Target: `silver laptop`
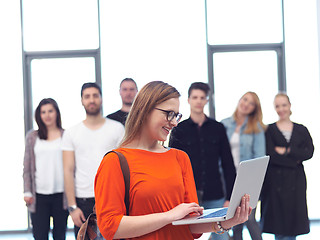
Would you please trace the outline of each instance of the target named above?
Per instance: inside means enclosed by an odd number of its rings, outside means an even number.
[[[203,223],[213,222],[220,221],[224,221],[233,217],[237,208],[240,204],[242,196],[246,194],[250,194],[250,207],[255,208],[259,199],[260,194],[265,175],[269,160],[269,156],[265,156],[263,157],[257,158],[240,162],[230,201],[228,208],[220,208],[208,209],[204,210],[203,215],[199,216],[200,215],[194,216],[190,215],[180,220],[175,221],[171,224],[176,225],[181,225]]]

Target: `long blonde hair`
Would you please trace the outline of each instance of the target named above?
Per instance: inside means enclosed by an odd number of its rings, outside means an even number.
[[[262,122],[263,116],[261,106],[261,104],[259,98],[255,92],[248,91],[241,97],[239,101],[246,95],[249,94],[253,97],[255,105],[255,109],[248,115],[248,120],[247,125],[244,131],[244,133],[249,134],[255,133],[259,133],[261,131],[258,126],[258,122],[263,129],[264,130],[266,129],[266,125]],[[237,122],[238,107],[238,105],[233,115],[234,118]]]
[[[168,84],[161,81],[152,81],[144,86],[138,93],[134,101],[130,111],[127,118],[125,126],[125,135],[120,145],[120,147],[124,146],[131,142],[135,139],[140,136],[143,126],[152,110],[159,104],[163,102],[172,98],[179,98],[180,94],[175,88]]]

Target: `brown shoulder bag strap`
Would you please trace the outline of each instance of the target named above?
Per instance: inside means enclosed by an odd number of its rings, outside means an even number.
[[[89,216],[85,222],[81,227],[78,233],[77,240],[92,239],[103,239],[101,238],[97,238],[99,230],[97,224],[96,215],[95,204],[93,208],[93,213],[89,215]],[[105,154],[106,155],[111,152],[112,152],[116,153],[119,159],[120,165],[122,171],[125,184],[125,202],[127,215],[129,215],[129,211],[130,203],[129,199],[130,179],[130,172],[129,167],[127,161],[125,157],[122,153],[114,151],[110,151]]]
[[[118,156],[122,172],[125,183],[125,203],[126,207],[127,215],[129,215],[129,211],[130,203],[129,198],[130,180],[130,172],[127,160],[123,154],[119,152],[113,151],[109,151],[116,153]]]
[[[120,165],[122,172],[125,184],[125,202],[127,215],[129,215],[129,211],[130,203],[129,199],[130,181],[130,171],[127,160],[123,154],[119,152],[115,151],[108,151],[104,156],[112,152],[117,154],[117,155],[119,159]],[[94,205],[93,211],[95,214],[95,207]]]

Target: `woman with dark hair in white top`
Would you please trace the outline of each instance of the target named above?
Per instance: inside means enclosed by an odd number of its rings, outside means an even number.
[[[24,181],[24,200],[31,214],[33,230],[33,235],[36,240],[43,240],[48,238],[50,227],[50,217],[53,217],[53,240],[64,240],[66,231],[68,214],[66,200],[64,196],[63,166],[62,157],[61,143],[63,131],[61,124],[61,118],[59,109],[56,101],[50,98],[46,98],[41,100],[35,112],[35,118],[38,126],[38,130],[29,131],[26,137],[26,141],[24,161],[23,177]]]

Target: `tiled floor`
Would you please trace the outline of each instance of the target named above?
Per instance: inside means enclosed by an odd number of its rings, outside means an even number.
[[[306,235],[302,235],[297,237],[297,240],[319,240],[320,238],[320,221],[313,221],[311,224],[311,229],[310,233]],[[32,240],[33,238],[31,233],[23,234],[1,234],[0,232],[0,240],[5,240],[3,239],[10,240]],[[243,234],[243,240],[251,240],[249,233],[246,229],[244,229]],[[66,240],[75,240],[74,236],[73,231],[68,231]],[[274,236],[270,234],[263,234],[263,240],[274,240]],[[198,240],[207,240],[210,234],[203,234],[201,238]],[[50,236],[49,240],[52,240],[52,237]]]

